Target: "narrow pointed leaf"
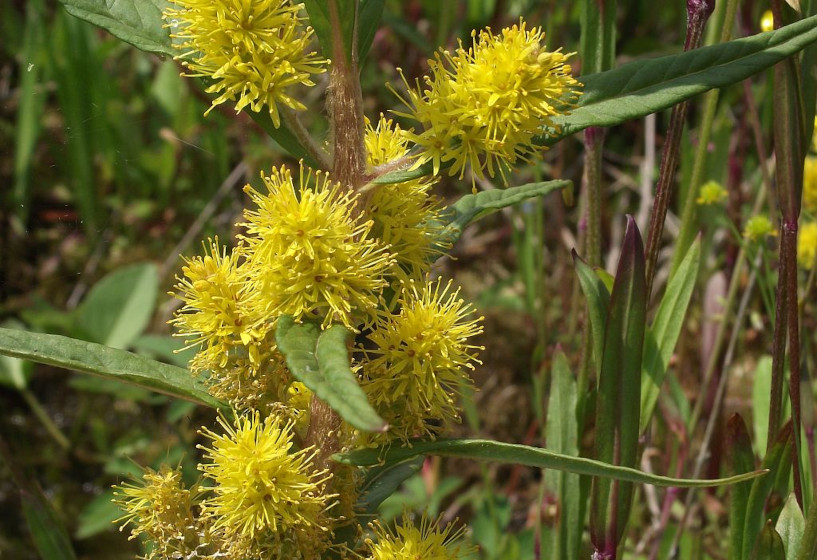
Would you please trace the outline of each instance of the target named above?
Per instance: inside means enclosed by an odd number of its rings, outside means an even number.
[[[545,196],[550,193],[564,188],[572,184],[569,180],[555,180],[544,182],[532,183],[504,189],[498,189],[465,195],[446,209],[440,219],[445,226],[440,243],[450,243],[457,240],[466,226],[479,219],[506,207],[512,206],[530,198]]]
[[[634,219],[629,215],[609,306],[596,402],[595,458],[606,463],[632,467],[636,464],[640,421],[640,407],[632,404],[640,402],[641,375],[646,315],[646,292],[644,247]],[[596,550],[614,551],[628,518],[632,500],[632,485],[596,478],[591,491],[591,536]],[[608,542],[613,537],[616,542]]]
[[[36,495],[26,490],[21,490],[21,498],[24,517],[36,549],[43,560],[75,560],[76,556],[65,528],[53,508],[44,498],[42,494]]]
[[[574,263],[581,288],[587,300],[588,312],[592,332],[593,344],[593,356],[597,369],[600,368],[604,343],[605,324],[609,308],[609,302],[610,294],[605,284],[589,265],[573,250],[572,254]]]
[[[671,277],[645,341],[641,396],[641,411],[640,432],[643,433],[649,423],[656,404],[660,390],[667,372],[669,361],[679,338],[699,270],[701,247],[700,240],[696,240],[687,253],[675,274]]]
[[[662,486],[691,487],[711,487],[732,484],[764,475],[766,471],[755,471],[727,478],[703,480],[678,479],[643,472],[633,468],[612,465],[588,458],[563,455],[545,449],[517,444],[512,444],[488,440],[472,439],[451,439],[449,440],[423,441],[412,442],[410,447],[400,447],[393,445],[376,448],[366,448],[334,455],[335,461],[354,466],[390,465],[418,456],[431,455],[466,458],[470,459],[515,464],[541,468],[562,470],[578,474]]]
[[[755,469],[755,463],[751,440],[745,422],[739,414],[733,414],[728,420],[726,428],[726,457],[728,473],[731,475]],[[729,558],[737,560],[742,549],[747,506],[752,483],[750,481],[736,484],[730,488],[729,499]]]
[[[680,54],[632,62],[608,71],[579,77],[579,81],[584,84],[582,97],[571,114],[553,119],[560,130],[545,140],[548,145],[591,126],[611,126],[666,109],[710,89],[721,88],[741,81],[796,53],[817,40],[817,15],[794,23],[777,30],[685,52]]]
[[[785,560],[785,553],[783,541],[772,525],[771,520],[765,525],[758,538],[756,545],[752,551],[751,560]]]
[[[349,333],[343,326],[335,325],[322,332],[319,325],[309,322],[295,323],[291,316],[283,316],[278,320],[276,339],[279,349],[284,355],[291,373],[348,422],[359,429],[369,431],[385,431],[387,425],[368,402],[365,394],[358,384],[356,376],[350,368],[350,360],[346,342]]]
[[[113,1],[91,0],[60,0],[67,12],[76,17],[105,29],[115,36],[142,50],[162,55],[175,56],[175,52],[171,42],[169,29],[165,28],[161,12],[171,4],[166,0],[123,0]]]
[[[268,111],[263,108],[259,113],[251,110],[245,111],[253,120],[257,124],[277,143],[292,156],[299,159],[303,159],[306,165],[315,169],[321,169],[320,165],[302,145],[295,135],[291,132],[284,122],[281,122],[278,128],[274,126]],[[281,110],[288,110],[286,107]]]
[[[220,401],[210,396],[205,387],[186,370],[125,351],[62,336],[0,328],[0,354],[99,376],[143,387],[147,389],[215,408],[225,406]]]
[[[776,481],[785,471],[786,475],[791,466],[790,462],[793,430],[790,420],[780,432],[771,448],[761,463],[761,468],[770,471],[768,476],[763,477],[753,482],[747,503],[743,534],[741,558],[749,558],[763,526],[764,520],[764,507],[767,499]]]
[[[578,442],[578,425],[576,417],[577,395],[576,381],[571,371],[565,354],[559,350],[554,357],[551,388],[547,414],[546,439],[548,447],[557,453],[569,456],[579,455]],[[555,560],[570,560],[579,556],[582,535],[583,515],[583,505],[580,493],[580,478],[576,474],[550,469],[545,474],[545,484],[558,498],[558,517],[554,541],[544,548],[551,551],[551,557]]]

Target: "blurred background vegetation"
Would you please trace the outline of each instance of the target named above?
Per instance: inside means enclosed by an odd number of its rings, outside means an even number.
[[[204,118],[209,101],[195,80],[181,78],[179,64],[144,53],[69,15],[54,0],[3,0],[0,9],[0,324],[36,331],[68,335],[140,352],[184,366],[188,358],[166,324],[177,304],[167,295],[182,264],[179,254],[198,254],[200,239],[215,236],[231,241],[246,200],[241,188],[271,166],[294,163],[246,116],[221,105]],[[141,548],[110,522],[118,516],[109,487],[144,465],[181,462],[195,476],[197,427],[212,422],[212,413],[140,389],[3,357],[0,361],[0,431],[4,460],[0,465],[0,557],[24,560],[37,557],[21,512],[20,480],[40,486],[73,540],[79,558],[134,558]],[[486,318],[484,363],[475,374],[478,391],[469,401],[462,433],[513,442],[542,444],[545,375],[557,341],[577,357],[581,320],[570,253],[580,233],[580,207],[552,196],[497,215],[470,229],[440,269],[455,277]],[[372,119],[400,104],[384,84],[401,86],[395,69],[402,68],[409,80],[422,75],[436,46],[455,48],[458,40],[470,41],[470,30],[489,26],[497,30],[520,19],[547,29],[548,48],[576,52],[579,40],[579,3],[550,0],[389,0],[362,75],[366,113]],[[387,518],[407,507],[468,521],[483,558],[533,558],[535,520],[552,515],[539,470],[433,459],[382,507]],[[637,216],[643,231],[648,207],[641,204],[641,165],[649,159],[643,122],[631,122],[609,135],[605,155],[605,247],[618,247],[626,211]],[[681,438],[683,453],[690,454],[691,436],[684,429],[691,397],[711,390],[699,387],[700,333],[708,327],[702,307],[714,299],[698,294],[678,353],[686,359],[670,380],[671,392],[653,436],[650,468],[671,474],[680,459],[664,450],[665,440]],[[681,51],[685,26],[684,2],[619,1],[617,61]],[[726,182],[737,126],[743,126],[740,87],[725,92],[714,130],[709,178]],[[682,544],[682,559],[720,550],[725,539],[723,491],[709,495]],[[544,177],[581,180],[581,142],[565,141],[511,180],[517,184]],[[734,258],[736,243],[714,236],[714,226],[705,239],[705,283]],[[306,104],[316,109],[304,116],[313,133],[326,136],[318,87],[306,94]],[[760,7],[747,0],[740,9],[744,35],[757,32]],[[443,180],[438,186],[439,195],[450,198],[471,190],[470,181]],[[751,408],[751,395],[736,388],[727,407],[731,411]],[[755,89],[763,123],[769,121],[765,81],[759,76]],[[747,348],[766,332],[761,319],[740,338]],[[743,146],[744,169],[757,168],[754,153]],[[732,201],[729,215],[740,225],[741,200]],[[682,152],[681,176],[688,176],[692,153]],[[710,474],[717,476],[722,461],[714,448]],[[659,115],[656,126],[659,147],[667,115]]]

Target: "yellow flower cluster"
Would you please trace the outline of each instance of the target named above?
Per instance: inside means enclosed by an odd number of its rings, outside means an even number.
[[[246,238],[250,277],[247,287],[249,304],[255,315],[269,320],[280,315],[292,315],[297,322],[305,318],[320,319],[324,327],[336,321],[354,330],[359,323],[370,324],[379,301],[379,295],[386,283],[384,276],[394,262],[387,245],[371,236],[373,222],[362,218],[362,209],[357,208],[357,197],[334,182],[326,174],[306,172],[301,167],[300,186],[297,193],[288,169],[274,169],[270,177],[263,177],[268,193],[262,194],[249,187],[245,189],[259,209],[246,212]]]
[[[439,528],[439,520],[431,520],[424,514],[421,519],[419,528],[407,515],[403,514],[402,523],[392,530],[377,522],[373,523],[374,539],[367,539],[366,543],[369,550],[368,560],[458,560],[466,555],[470,550],[458,542],[463,536],[463,529],[453,530],[453,526],[449,525],[444,528]]]
[[[482,332],[479,318],[473,318],[473,308],[457,297],[460,290],[450,291],[451,283],[444,285],[439,282],[425,284],[419,289],[412,283],[399,300],[400,311],[379,321],[369,338],[375,349],[368,350],[369,360],[363,365],[364,375],[362,385],[370,401],[390,424],[389,434],[371,434],[371,438],[376,441],[385,437],[406,440],[419,436],[434,435],[446,422],[460,419],[455,399],[471,381],[466,372],[479,362],[475,353],[483,348],[469,343],[470,338]]]
[[[719,183],[713,180],[710,180],[702,185],[699,189],[699,195],[695,202],[699,205],[714,205],[720,203],[728,197],[728,193],[724,187]]]
[[[312,464],[314,452],[311,448],[293,451],[292,423],[285,423],[273,415],[262,421],[258,412],[240,418],[231,425],[219,417],[223,435],[205,429],[201,432],[212,441],[209,447],[201,446],[210,462],[198,465],[204,476],[212,480],[212,486],[185,488],[180,471],[163,467],[158,473],[146,468],[140,484],[125,484],[117,489],[117,502],[127,513],[119,520],[133,526],[131,539],[143,534],[154,543],[149,559],[190,558],[223,558],[234,560],[277,557],[312,559],[329,547],[328,510],[333,506],[335,495],[323,491],[330,476],[327,472],[316,470]]]
[[[451,162],[450,174],[462,177],[467,165],[481,178],[485,170],[492,177],[498,172],[504,176],[505,168],[521,160],[526,161],[541,149],[534,146],[534,137],[545,133],[547,127],[554,127],[553,117],[568,112],[578,99],[580,85],[570,74],[569,56],[559,51],[552,52],[545,50],[543,30],[536,27],[528,30],[524,21],[495,35],[489,29],[474,34],[471,48],[460,47],[452,54],[444,50],[429,62],[431,76],[425,78],[425,84],[411,88],[406,81],[409,99],[403,101],[410,109],[410,113],[398,113],[416,120],[423,126],[422,132],[406,131],[405,136],[423,149],[419,162],[432,161],[435,176],[443,164]]]
[[[401,282],[412,280],[420,281],[429,272],[432,261],[443,252],[437,243],[442,231],[438,221],[440,211],[438,201],[429,193],[435,181],[424,177],[403,182],[379,186],[372,194],[368,209],[373,223],[372,234],[390,246],[395,260],[391,273]],[[392,121],[381,117],[376,128],[367,124],[365,139],[368,165],[372,168],[392,162],[408,155],[410,148],[401,128]]]
[[[275,127],[280,125],[279,103],[295,110],[306,110],[305,106],[288,91],[295,83],[313,87],[312,75],[324,72],[327,61],[308,49],[313,29],[304,26],[299,13],[302,6],[285,0],[174,0],[175,7],[168,8],[163,14],[179,49],[185,52],[177,57],[191,72],[190,76],[204,78],[213,82],[205,91],[219,95],[213,100],[211,108],[227,101],[235,101],[237,113],[247,106],[256,113],[266,106]]]
[[[747,221],[743,234],[743,236],[752,242],[758,242],[770,236],[773,237],[779,235],[768,216],[764,214],[759,215],[753,216]]]

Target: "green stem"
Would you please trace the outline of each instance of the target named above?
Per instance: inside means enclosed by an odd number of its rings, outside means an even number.
[[[646,267],[647,295],[648,301],[651,294],[666,216],[671,197],[680,150],[680,143],[689,103],[685,101],[673,107],[661,159],[655,197],[647,236]],[[700,47],[706,21],[714,10],[714,0],[687,0],[687,31],[684,52]],[[679,247],[676,251],[676,255],[681,254],[683,249]],[[686,199],[692,198],[689,192]]]
[[[34,394],[29,389],[22,389],[20,392],[26,402],[34,414],[49,434],[64,451],[70,449],[70,441],[53,422]]]
[[[329,154],[318,145],[306,129],[295,112],[287,107],[281,107],[279,110],[282,119],[289,129],[296,137],[300,143],[314,160],[320,165],[321,169],[328,170],[331,168],[332,164]]]
[[[702,180],[703,173],[706,163],[708,146],[719,96],[719,90],[712,90],[705,94],[704,103],[703,119],[699,131],[699,137],[694,157],[693,168],[682,211],[680,231],[675,244],[675,249],[671,263],[670,276],[674,274],[692,243],[698,231],[697,206],[695,193]],[[721,43],[729,41],[738,3],[737,0],[728,0],[722,24],[720,39]]]

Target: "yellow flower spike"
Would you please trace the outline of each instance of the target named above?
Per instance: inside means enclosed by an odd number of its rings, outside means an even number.
[[[214,482],[213,496],[204,502],[203,511],[214,518],[214,527],[225,532],[227,536],[261,542],[291,530],[313,530],[328,531],[324,526],[326,509],[330,506],[333,495],[324,494],[324,485],[331,476],[325,471],[313,471],[314,448],[292,451],[292,423],[283,423],[277,417],[271,416],[262,421],[258,412],[238,419],[231,426],[222,417],[218,420],[225,433],[218,434],[203,427],[201,433],[211,440],[210,447],[200,446],[209,462],[199,465],[199,469]]]
[[[429,193],[434,181],[424,177],[399,183],[378,186],[372,193],[368,210],[373,222],[371,235],[388,245],[396,260],[392,271],[398,282],[405,282],[411,279],[420,281],[428,271],[434,258],[442,254],[442,250],[434,244],[443,230],[438,221],[440,210],[437,199]],[[409,154],[408,140],[403,136],[400,126],[381,116],[376,128],[368,124],[366,128],[365,143],[368,155],[367,162],[370,167],[386,164]]]
[[[405,137],[423,148],[419,161],[432,161],[435,175],[444,162],[452,161],[450,174],[462,178],[466,166],[470,166],[477,176],[482,177],[485,170],[492,178],[498,172],[504,175],[505,168],[539,153],[541,149],[533,145],[534,137],[545,133],[546,127],[554,127],[553,116],[568,113],[577,101],[581,85],[570,75],[571,67],[566,63],[569,56],[559,51],[545,51],[543,30],[537,27],[527,30],[525,22],[520,20],[520,24],[503,30],[498,36],[488,30],[472,33],[472,46],[466,50],[462,45],[452,54],[441,50],[429,64],[431,75],[425,78],[425,86],[410,87],[403,76],[408,90],[408,100],[402,100],[410,107],[411,113],[397,113],[417,120],[423,127],[422,133],[404,132]]]
[[[470,548],[459,543],[464,534],[464,527],[454,530],[452,524],[440,529],[440,520],[431,520],[423,513],[418,528],[408,515],[404,514],[400,525],[392,531],[377,521],[372,524],[375,538],[366,540],[366,544],[369,554],[366,560],[458,560],[471,552]]]
[[[810,155],[805,158],[803,178],[803,204],[805,209],[812,214],[817,214],[817,156]]]
[[[701,186],[698,193],[699,195],[695,202],[699,205],[714,205],[720,203],[728,197],[728,192],[721,184],[714,180],[710,180]]]
[[[244,289],[254,316],[267,318],[291,314],[297,322],[307,317],[320,319],[325,327],[337,321],[354,330],[361,324],[370,324],[375,315],[382,290],[387,284],[385,276],[395,261],[386,246],[371,237],[372,222],[361,219],[356,212],[357,195],[346,192],[326,174],[307,171],[301,166],[299,194],[295,190],[290,172],[285,168],[274,168],[269,177],[262,176],[269,193],[262,194],[247,186],[245,190],[258,208],[254,211],[245,211],[247,233],[246,237],[250,280]]]
[[[275,127],[280,125],[278,103],[299,111],[307,108],[288,93],[288,87],[297,84],[313,86],[312,75],[324,72],[327,61],[308,49],[313,30],[303,25],[303,18],[299,15],[302,5],[283,0],[174,0],[175,7],[168,8],[163,15],[179,49],[184,51],[177,57],[191,71],[190,76],[207,78],[215,82],[205,91],[218,95],[210,109],[227,101],[235,101],[237,113],[246,106],[257,113],[266,105]]]
[[[768,216],[764,215],[757,215],[752,217],[747,222],[743,234],[743,236],[752,242],[757,242],[768,236],[777,236],[778,234]]]
[[[798,264],[805,270],[811,270],[814,266],[817,255],[817,222],[809,222],[801,225],[798,236],[797,253]]]
[[[455,399],[471,381],[467,371],[479,362],[476,352],[484,348],[469,343],[468,339],[482,332],[481,318],[472,318],[473,308],[458,297],[459,290],[451,291],[451,282],[444,285],[438,281],[425,284],[419,289],[412,282],[400,299],[400,313],[380,320],[369,337],[375,349],[367,351],[370,360],[364,364],[362,387],[373,405],[390,424],[390,430],[386,435],[366,434],[373,438],[398,438],[404,441],[419,435],[433,435],[443,427],[429,425],[428,420],[443,422],[460,419]]]

